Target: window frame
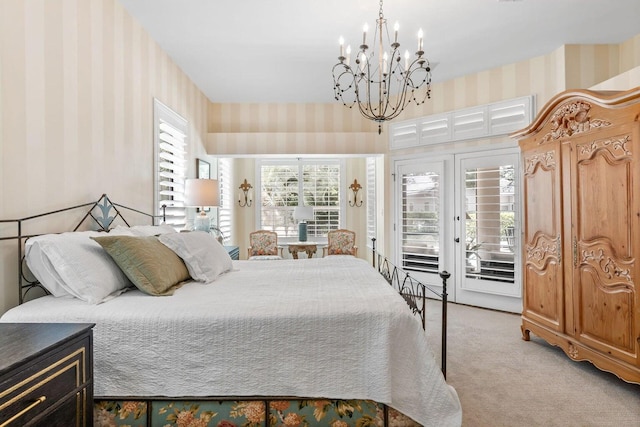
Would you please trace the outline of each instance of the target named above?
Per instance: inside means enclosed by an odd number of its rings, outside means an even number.
[[[346,223],[346,211],[345,202],[347,195],[345,191],[346,185],[346,164],[345,159],[334,159],[322,157],[316,158],[282,158],[260,159],[255,162],[256,191],[254,193],[255,219],[255,230],[263,229],[262,220],[262,166],[269,165],[298,166],[298,181],[299,191],[301,191],[303,180],[301,179],[303,166],[308,165],[337,165],[340,170],[340,175],[338,187],[339,197],[338,211],[339,213],[338,228],[344,228]],[[282,242],[292,242],[298,240],[297,227],[295,225],[295,235],[287,236],[278,235],[278,240]],[[327,239],[326,234],[319,236],[314,236],[310,235],[308,240],[321,243],[326,243]]]
[[[154,160],[154,180],[153,209],[155,215],[162,216],[163,212],[162,204],[166,204],[167,210],[176,213],[175,217],[181,217],[185,220],[182,222],[174,222],[172,221],[166,222],[177,230],[184,228],[187,221],[187,211],[184,205],[184,184],[187,172],[187,150],[189,142],[189,128],[188,121],[157,99],[153,98]],[[163,151],[160,147],[161,141],[161,133],[160,128],[163,123],[167,125],[185,137],[181,142],[183,150],[178,157],[183,166],[176,167],[178,178],[173,178],[175,184],[172,188],[174,194],[169,196],[161,194],[163,190],[161,183],[160,168],[160,156]]]
[[[366,198],[365,202],[366,210],[366,224],[367,246],[372,248],[372,239],[377,237],[377,221],[377,197],[378,157],[365,157],[366,181]]]
[[[232,240],[232,229],[233,207],[234,200],[232,187],[233,169],[233,163],[230,158],[217,158],[217,165],[218,179],[220,187],[220,204],[218,208],[217,226],[222,234],[224,244],[229,244]]]

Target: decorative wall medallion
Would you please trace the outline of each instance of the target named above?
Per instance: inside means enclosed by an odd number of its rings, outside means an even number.
[[[555,168],[556,162],[555,158],[554,151],[547,151],[547,152],[536,154],[525,158],[525,176],[533,173],[539,164],[543,169],[548,170]]]
[[[596,250],[582,250],[582,263],[594,266],[598,266],[606,278],[611,279],[622,279],[632,283],[631,273],[631,269],[624,269],[618,266],[614,260],[609,256],[605,256],[603,248]]]
[[[565,137],[569,137],[575,134],[585,132],[591,129],[606,126],[610,126],[611,122],[599,119],[590,119],[589,112],[591,108],[591,104],[583,101],[574,101],[576,102],[566,104],[557,109],[550,119],[552,130],[543,137],[539,143],[540,144],[553,140]]]
[[[618,158],[632,156],[632,152],[628,149],[627,144],[631,139],[630,134],[616,138],[611,138],[602,140],[598,140],[585,144],[578,145],[579,154],[580,160],[590,159],[595,152],[601,149],[606,149],[613,157]]]

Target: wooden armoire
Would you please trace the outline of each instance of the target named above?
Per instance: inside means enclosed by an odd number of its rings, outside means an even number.
[[[511,136],[519,139],[522,155],[524,203],[523,220],[523,294],[522,331],[524,340],[529,340],[532,333],[561,348],[573,360],[591,362],[600,369],[613,373],[628,382],[640,383],[640,87],[624,92],[598,92],[583,90],[573,90],[560,93],[548,102],[531,125]]]

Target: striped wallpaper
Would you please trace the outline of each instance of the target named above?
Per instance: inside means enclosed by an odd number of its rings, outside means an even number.
[[[95,199],[104,191],[117,201],[147,211],[152,205],[153,159],[152,100],[155,96],[190,122],[190,159],[212,155],[319,154],[358,154],[387,153],[386,132],[378,137],[376,125],[338,104],[212,104],[116,0],[0,0],[0,218],[14,218]],[[570,83],[587,87],[624,73],[626,78],[610,83],[637,82],[637,68],[640,64],[640,35],[617,46],[565,46],[543,56],[434,85],[432,101],[422,106],[408,109],[402,118],[406,119],[535,93],[538,107]],[[15,246],[0,242],[0,313],[17,303]]]
[[[208,132],[206,144],[208,154],[224,156],[246,156],[282,154],[311,155],[326,153],[364,155],[385,154],[383,177],[390,177],[392,166],[388,156],[420,156],[425,158],[434,152],[441,152],[451,148],[441,145],[425,148],[414,148],[389,152],[387,134],[378,135],[375,123],[364,120],[356,110],[346,108],[340,104],[227,104],[211,103],[208,112]],[[640,84],[640,80],[630,70],[640,68],[640,34],[630,40],[619,45],[563,46],[548,54],[433,85],[431,100],[420,106],[412,106],[403,111],[402,120],[461,109],[534,94],[538,110],[557,93],[570,88],[587,88],[623,73],[631,78],[611,80],[607,89],[623,90]],[[389,251],[391,215],[384,218],[383,212],[393,212],[390,180],[385,178],[385,185],[380,187],[385,206],[379,213],[378,223],[384,227],[379,237],[380,248]],[[238,223],[255,224],[254,210],[246,210],[236,219]],[[466,141],[464,147],[486,146],[487,141]],[[242,168],[249,171],[253,169],[253,159],[242,159]],[[366,219],[362,210],[360,219],[353,219],[353,224],[364,223]]]
[[[206,144],[208,153],[218,155],[311,154],[326,152],[341,154],[360,154],[385,153],[389,150],[386,134],[378,136],[376,124],[362,118],[356,110],[347,108],[338,103],[330,104],[230,104],[210,103],[208,113],[208,134]],[[538,108],[560,91],[571,88],[587,88],[620,74],[640,65],[640,34],[619,45],[569,45],[563,46],[548,54],[433,85],[431,101],[419,106],[412,105],[403,112],[402,120],[465,108],[534,94]]]
[[[106,192],[117,202],[151,212],[153,196],[153,97],[157,98],[188,120],[190,124],[190,152],[192,157],[204,154],[208,100],[116,0],[1,0],[0,5],[0,169],[2,190],[0,194],[0,219],[15,218],[94,200]],[[0,314],[17,302],[17,266],[15,242],[0,242]]]

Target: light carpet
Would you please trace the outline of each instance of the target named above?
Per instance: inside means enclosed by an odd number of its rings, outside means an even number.
[[[457,391],[463,407],[463,427],[489,426],[494,427],[574,426],[579,427],[640,427],[640,385],[626,383],[612,374],[600,371],[588,362],[573,362],[563,351],[532,334],[529,342],[522,340],[519,315],[449,303],[449,317],[447,380]],[[440,353],[440,302],[430,300],[428,304],[427,329],[438,358]]]

